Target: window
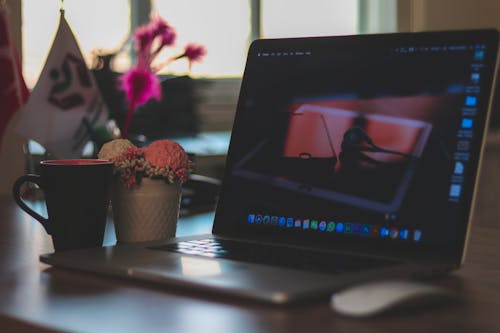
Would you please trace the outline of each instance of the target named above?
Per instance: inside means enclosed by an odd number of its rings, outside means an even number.
[[[332,0],[313,0],[292,2],[288,0],[261,0],[261,33],[263,37],[273,38],[288,37],[294,37],[317,36],[343,34],[354,34],[358,32],[358,1]]]
[[[223,76],[240,76],[243,70],[250,36],[250,8],[248,0],[182,0],[156,0],[153,4],[153,11],[157,12],[176,28],[178,34],[177,45],[182,46],[190,42],[195,42],[204,44],[208,52],[202,63],[192,67],[191,73],[196,76],[218,77]],[[168,68],[178,72],[186,71],[187,63],[178,62]]]
[[[242,73],[244,69],[248,47],[253,38],[269,38],[347,34],[395,31],[397,0],[316,0],[300,1],[278,0],[87,0],[83,1],[64,1],[65,15],[76,37],[90,67],[95,50],[113,51],[120,47],[127,39],[134,28],[147,20],[150,12],[157,12],[176,28],[178,35],[178,48],[169,51],[178,53],[187,42],[196,42],[206,45],[208,52],[202,63],[194,65],[190,74],[198,78],[209,78],[209,91],[202,92],[205,96],[199,110],[201,131],[228,131],[231,127]],[[60,1],[22,0],[23,71],[26,82],[30,88],[34,87],[44,63],[59,22]],[[114,62],[114,70],[123,71],[131,64],[129,52],[123,52]],[[170,74],[185,74],[188,68],[187,62],[179,61],[166,68]],[[17,23],[22,20],[17,16]]]
[[[99,48],[111,49],[118,47],[127,35],[130,28],[130,12],[128,0],[86,0],[84,1],[64,1],[65,15],[79,43],[81,50],[90,65],[92,57],[92,51]],[[41,71],[57,29],[60,12],[60,1],[22,0],[23,64],[23,74],[28,86],[33,87],[36,82]]]
[[[64,1],[66,17],[78,40],[83,53],[90,65],[93,51],[97,49],[111,50],[119,47],[128,36],[131,28],[131,3],[140,8],[157,12],[177,29],[179,50],[188,42],[198,42],[207,46],[208,54],[202,63],[192,67],[191,75],[198,77],[240,77],[244,68],[247,49],[256,31],[264,38],[277,37],[345,34],[358,33],[360,24],[358,13],[362,13],[359,8],[366,0],[316,0],[300,1],[278,0],[151,0],[151,4],[144,0],[86,0],[86,1]],[[57,27],[60,3],[55,1],[23,0],[23,67],[26,80],[29,86],[33,87],[41,70]],[[188,70],[187,63],[180,61],[168,67],[169,72],[184,73]],[[119,61],[117,69],[122,70],[129,65],[129,56]]]

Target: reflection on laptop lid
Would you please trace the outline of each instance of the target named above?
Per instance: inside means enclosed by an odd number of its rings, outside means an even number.
[[[347,37],[269,40],[255,41],[250,49],[235,120],[223,187],[214,225],[215,234],[348,250],[423,258],[439,255],[458,265],[462,256],[477,176],[478,164],[487,123],[491,89],[495,69],[498,37],[496,31],[482,31],[380,35]]]

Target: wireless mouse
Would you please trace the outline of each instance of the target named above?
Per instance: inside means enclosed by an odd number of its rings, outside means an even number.
[[[390,311],[437,305],[450,301],[457,297],[454,293],[445,289],[418,282],[395,280],[386,280],[357,285],[345,289],[334,294],[331,299],[331,306],[337,312],[344,315],[360,317],[367,316],[372,316]]]

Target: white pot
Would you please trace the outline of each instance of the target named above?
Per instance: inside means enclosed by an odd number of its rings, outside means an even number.
[[[181,184],[178,182],[170,184],[161,179],[157,179],[143,178],[139,186],[136,185],[127,189],[119,178],[115,178],[113,185],[112,198],[112,203],[113,217],[117,241],[121,243],[160,240],[165,240],[175,236],[180,206],[181,194]]]

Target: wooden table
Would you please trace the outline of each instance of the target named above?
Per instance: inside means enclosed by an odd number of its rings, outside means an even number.
[[[455,290],[460,296],[459,302],[439,308],[388,315],[367,319],[353,319],[340,316],[331,311],[326,300],[282,308],[218,296],[209,296],[192,291],[160,286],[85,273],[53,268],[38,262],[38,255],[53,250],[50,238],[45,233],[40,225],[19,209],[8,196],[0,199],[0,331],[46,332],[61,331],[96,332],[219,332],[402,332],[406,333],[415,332],[500,332],[500,174],[500,144],[493,140],[487,149],[476,214],[472,230],[467,259],[461,270],[451,276],[432,282]],[[212,213],[182,219],[179,224],[179,235],[210,232]],[[108,229],[105,243],[114,243],[112,229]]]

